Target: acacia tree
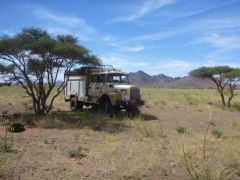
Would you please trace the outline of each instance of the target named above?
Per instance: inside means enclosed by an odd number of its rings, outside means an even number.
[[[65,89],[65,83],[57,84],[59,73],[71,70],[75,65],[92,64],[96,65],[100,64],[100,60],[95,56],[90,54],[86,48],[78,44],[76,38],[70,35],[59,35],[55,37],[52,36],[45,31],[37,28],[25,28],[18,34],[12,37],[5,36],[0,39],[0,66],[1,71],[4,75],[6,80],[11,82],[15,82],[21,85],[25,90],[27,94],[31,97],[35,113],[43,115],[49,113],[52,108],[55,98]]]
[[[202,67],[194,70],[189,73],[192,76],[196,77],[207,78],[213,81],[215,84],[219,93],[221,98],[222,104],[224,106],[228,105],[229,108],[231,105],[231,101],[236,94],[235,91],[239,84],[240,80],[240,69],[236,68],[232,68],[227,66],[217,66],[215,67]],[[226,104],[225,94],[228,99]]]
[[[227,105],[230,109],[232,99],[234,99],[232,98],[238,94],[235,91],[240,84],[240,69],[235,69],[225,75],[228,81],[227,92]]]

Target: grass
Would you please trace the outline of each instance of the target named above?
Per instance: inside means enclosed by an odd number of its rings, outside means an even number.
[[[218,92],[214,89],[179,89],[159,88],[141,88],[142,96],[148,106],[165,107],[163,106],[179,108],[180,107],[189,107],[197,109],[219,109],[221,106],[221,101]],[[233,100],[232,110],[240,110],[239,105],[240,107],[240,96],[236,96]],[[239,93],[240,91],[239,89],[237,93]]]
[[[142,141],[144,139],[142,138],[147,138],[155,136],[154,135],[154,131],[151,126],[150,126],[146,124],[142,121],[137,121],[135,127],[135,136],[136,140],[138,140]]]
[[[183,163],[186,171],[188,175],[190,180],[210,180],[235,179],[239,176],[240,158],[236,154],[240,153],[236,146],[233,148],[231,144],[234,143],[227,140],[224,141],[219,144],[208,138],[208,134],[213,124],[209,123],[205,131],[202,143],[200,146],[202,148],[197,148],[197,150],[190,152],[186,152],[186,144],[183,144]],[[221,138],[223,133],[223,132],[215,128],[211,130],[213,135],[217,138]],[[225,156],[222,161],[223,162],[219,162],[221,155]],[[215,143],[215,149],[214,146]],[[224,149],[224,151],[221,150]]]
[[[177,108],[184,107],[193,108],[201,110],[218,109],[222,108],[221,105],[221,101],[218,92],[214,89],[178,89],[172,88],[174,89],[168,88],[149,88],[143,87],[145,88],[141,88],[141,93],[147,107],[172,107]],[[23,89],[19,86],[14,86],[10,87],[0,87],[0,104],[3,106],[13,106],[17,103],[18,104],[23,104],[19,111],[26,109],[31,109],[31,100],[25,93]],[[60,107],[67,109],[69,109],[68,106],[64,101],[63,92],[56,100],[54,104],[54,108],[57,109]],[[234,111],[240,111],[240,95],[233,98],[231,110]],[[237,90],[238,95],[240,90]]]

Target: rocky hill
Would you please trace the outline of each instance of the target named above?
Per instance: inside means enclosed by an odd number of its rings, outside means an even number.
[[[134,73],[133,72],[129,74],[130,82],[137,85],[141,86],[158,87],[177,88],[213,88],[214,86],[213,82],[207,79],[198,78],[189,76],[181,77],[173,77],[167,76],[163,74],[154,75],[152,76],[142,71],[138,71]]]

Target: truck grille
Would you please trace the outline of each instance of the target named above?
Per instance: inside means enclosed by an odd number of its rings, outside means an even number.
[[[140,89],[136,87],[131,87],[130,90],[130,100],[140,100]]]

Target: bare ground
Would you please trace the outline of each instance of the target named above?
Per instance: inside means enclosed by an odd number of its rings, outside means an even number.
[[[240,120],[240,112],[234,112],[218,110],[214,112],[201,111],[184,108],[150,108],[144,107],[141,109],[143,116],[143,121],[131,120],[114,121],[108,124],[108,128],[102,129],[94,126],[81,126],[78,128],[72,128],[68,126],[45,126],[41,123],[36,126],[28,126],[26,131],[14,134],[14,145],[12,151],[0,156],[0,161],[2,164],[2,171],[0,179],[104,179],[189,179],[182,161],[182,144],[185,143],[189,144],[189,149],[198,150],[202,143],[203,134],[209,121],[213,123],[215,127],[222,129],[225,137],[223,140],[214,140],[211,136],[209,145],[216,143],[216,148],[230,136],[237,140],[240,136],[240,128],[233,132],[229,133],[228,129],[234,126],[239,126]],[[81,157],[71,158],[68,155],[69,150],[76,149],[82,146]],[[175,130],[178,126],[182,126],[187,129],[186,138]],[[213,160],[221,164],[221,158],[213,156]],[[4,130],[2,126],[0,128],[0,136],[4,136]],[[240,156],[239,148],[235,151]],[[212,119],[209,120],[209,114],[212,114]],[[236,170],[240,173],[240,170],[238,166]],[[240,179],[240,174],[235,177]],[[240,147],[238,142],[237,147]]]

